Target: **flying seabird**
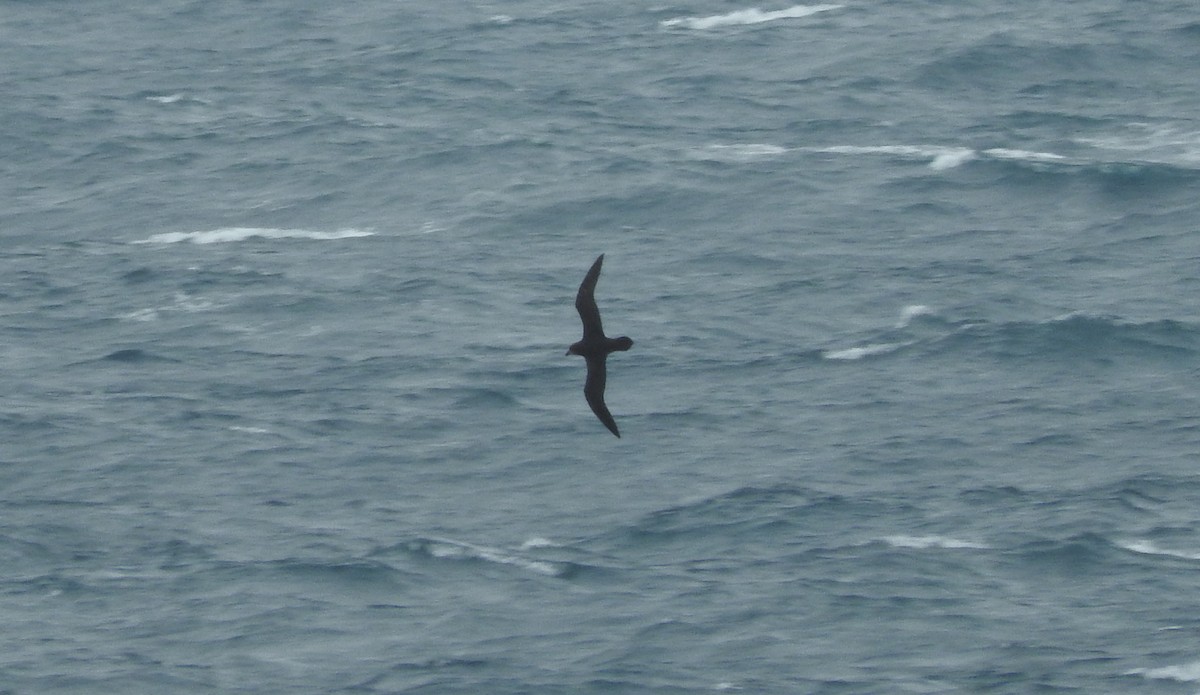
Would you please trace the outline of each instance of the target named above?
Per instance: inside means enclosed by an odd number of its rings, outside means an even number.
[[[575,306],[580,315],[583,326],[583,336],[581,340],[571,345],[566,354],[580,355],[586,359],[587,373],[584,389],[585,398],[598,419],[616,436],[620,437],[617,426],[604,401],[606,378],[606,358],[612,351],[628,351],[634,343],[629,337],[609,338],[604,335],[599,311],[594,296],[594,289],[601,271],[604,257],[602,253],[593,264],[579,287],[575,302]]]

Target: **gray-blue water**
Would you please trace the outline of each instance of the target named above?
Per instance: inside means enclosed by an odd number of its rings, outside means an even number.
[[[1200,13],[1190,2],[911,0],[835,4],[513,2],[31,2],[0,0],[0,693],[21,693],[1194,693],[1200,690],[1200,80]],[[624,436],[613,438],[583,402],[583,360],[562,353],[580,334],[574,291],[597,254],[607,254],[597,293],[607,330],[637,343],[609,360],[608,402]]]

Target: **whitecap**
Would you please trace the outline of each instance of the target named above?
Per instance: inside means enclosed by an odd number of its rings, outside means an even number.
[[[1136,161],[1153,162],[1191,166],[1200,162],[1200,131],[1195,130],[1190,126],[1185,127],[1169,124],[1130,123],[1124,132],[1105,136],[1075,138],[1075,142],[1092,147],[1134,154]]]
[[[1150,541],[1144,540],[1119,542],[1118,546],[1126,550],[1140,554],[1157,555],[1189,560],[1200,560],[1200,553],[1169,550],[1160,547]]]
[[[843,8],[841,4],[823,4],[821,5],[798,5],[782,10],[764,12],[756,8],[735,11],[727,14],[704,17],[684,17],[665,20],[660,24],[665,27],[679,26],[684,28],[702,30],[725,26],[757,24],[783,19],[800,18],[823,12]]]
[[[806,150],[820,153],[843,154],[882,154],[915,157],[927,157],[934,156],[943,148],[936,148],[906,145],[873,145],[869,146],[849,145],[832,145],[834,146],[812,147],[805,148]]]
[[[914,318],[927,315],[933,315],[933,310],[929,307],[925,305],[910,305],[902,308],[900,319],[897,325],[898,328],[903,328],[909,325]]]
[[[169,244],[185,242],[196,244],[211,244],[239,242],[254,238],[276,239],[336,240],[372,236],[375,232],[356,229],[345,229],[334,232],[326,232],[297,229],[287,229],[244,227],[232,227],[205,231],[160,233],[132,243],[151,244]]]
[[[836,360],[857,360],[876,355],[889,353],[902,347],[908,343],[884,343],[834,350],[823,351],[822,355],[825,359]]]
[[[157,309],[153,308],[146,308],[131,312],[120,317],[121,319],[130,321],[149,322],[159,320],[159,313]]]
[[[122,320],[145,322],[150,322],[158,320],[162,314],[174,312],[185,313],[197,313],[210,311],[219,308],[217,304],[209,300],[192,297],[184,293],[176,293],[173,303],[156,307],[150,307],[137,310],[121,316]]]
[[[535,537],[527,540],[521,545],[521,550],[528,550],[540,548],[562,547],[558,543],[542,537]]]
[[[952,148],[936,155],[929,165],[932,168],[936,170],[944,170],[957,167],[966,162],[970,161],[976,157],[976,153],[972,150],[967,148]]]
[[[991,148],[978,152],[971,148],[964,147],[929,145],[879,145],[863,146],[844,145],[835,146],[804,148],[812,151],[837,154],[878,154],[920,159],[929,159],[929,166],[936,170],[944,170],[954,168],[982,156],[993,159],[1042,163],[1063,162],[1068,158],[1051,152],[1041,152],[1009,148]]]
[[[998,159],[1038,162],[1057,162],[1066,160],[1065,156],[1047,152],[1036,152],[1017,149],[999,148],[992,148],[983,151],[984,155]]]
[[[1153,668],[1138,668],[1127,671],[1125,675],[1139,675],[1149,679],[1172,680],[1182,682],[1195,682],[1200,681],[1200,661],[1185,664]]]
[[[716,144],[710,145],[698,154],[698,158],[719,161],[727,161],[742,162],[767,157],[779,156],[786,153],[788,149],[782,146],[760,143],[748,143],[746,144],[722,145]]]
[[[560,569],[553,563],[529,559],[506,553],[500,550],[447,539],[433,539],[427,548],[430,555],[437,558],[458,559],[474,559],[499,564],[510,565],[549,576],[560,576]]]
[[[886,537],[881,540],[894,547],[901,548],[924,549],[936,548],[949,549],[988,549],[988,545],[981,543],[940,536],[914,536],[899,535]]]
[[[836,145],[834,146],[812,147],[802,148],[808,151],[833,154],[864,155],[888,155],[914,159],[929,160],[929,166],[936,170],[944,170],[954,168],[977,157],[976,151],[970,148],[945,146],[891,145],[872,145],[868,146],[846,145]]]
[[[146,97],[147,100],[156,102],[162,104],[170,104],[178,102],[184,99],[184,95],[177,93],[176,94],[153,96]]]

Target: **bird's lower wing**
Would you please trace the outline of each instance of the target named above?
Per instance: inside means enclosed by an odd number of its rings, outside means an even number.
[[[620,437],[619,431],[615,422],[605,403],[604,398],[606,379],[606,367],[603,359],[589,359],[587,377],[584,390],[585,397],[587,402],[599,420],[616,436]]]

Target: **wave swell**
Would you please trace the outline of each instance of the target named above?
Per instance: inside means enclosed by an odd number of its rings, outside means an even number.
[[[134,242],[140,244],[172,244],[185,242],[202,245],[240,242],[252,239],[276,240],[281,239],[301,239],[327,241],[373,236],[375,232],[356,229],[346,229],[333,232],[327,232],[298,229],[289,229],[246,227],[232,227],[205,231],[160,233]]]
[[[705,30],[728,26],[760,24],[785,19],[801,18],[824,12],[843,8],[841,4],[823,4],[819,5],[798,5],[778,11],[764,11],[754,8],[735,11],[727,14],[702,17],[682,17],[662,21],[662,27],[679,27],[698,30]]]

